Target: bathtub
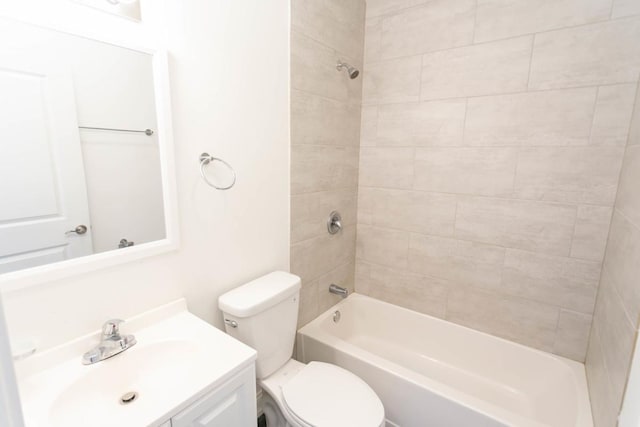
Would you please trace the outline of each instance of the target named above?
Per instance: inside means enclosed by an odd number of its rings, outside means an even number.
[[[582,364],[419,313],[358,294],[353,294],[298,331],[297,357],[305,363],[314,360],[329,362],[344,367],[364,379],[376,392],[382,400],[389,425],[405,427],[488,427],[507,426],[530,427],[593,427],[584,368]],[[335,323],[333,314],[340,311],[340,319]]]

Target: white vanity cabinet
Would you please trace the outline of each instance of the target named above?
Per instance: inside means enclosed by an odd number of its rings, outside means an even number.
[[[255,427],[257,418],[256,404],[255,369],[251,365],[219,387],[208,393],[174,416],[167,423],[160,425],[163,427]]]

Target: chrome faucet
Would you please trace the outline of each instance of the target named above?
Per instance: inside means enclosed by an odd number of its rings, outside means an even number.
[[[343,298],[347,297],[349,293],[348,289],[345,288],[334,284],[331,284],[329,288],[329,292],[340,296]]]
[[[126,350],[135,345],[137,341],[133,335],[128,335],[124,336],[120,335],[120,324],[125,321],[118,319],[113,319],[104,323],[102,329],[101,341],[97,346],[83,355],[82,360],[83,364],[88,365],[96,363],[116,355]]]

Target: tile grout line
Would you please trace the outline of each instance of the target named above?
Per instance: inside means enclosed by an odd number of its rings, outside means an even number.
[[[514,251],[537,255],[546,258],[560,259],[566,261],[575,261],[581,263],[586,263],[594,265],[599,265],[603,261],[575,257],[531,249],[525,248],[520,248],[497,243],[480,240],[474,240],[470,238],[461,237],[457,235],[441,235],[419,231],[397,228],[370,223],[358,224],[371,229],[383,230],[389,232],[404,234],[406,233],[428,238],[430,239],[451,240],[482,245],[495,249],[505,249],[505,256],[507,251]],[[320,235],[304,241],[316,239],[322,237]]]
[[[430,279],[446,281],[448,285],[467,287],[482,292],[502,297],[512,298],[518,300],[527,301],[557,309],[558,313],[563,310],[582,315],[593,316],[594,313],[587,313],[583,312],[557,304],[545,302],[529,297],[506,292],[502,292],[497,288],[486,287],[475,285],[466,284],[450,278],[439,277],[434,275],[426,274],[409,270],[404,270],[395,266],[392,266],[383,264],[363,258],[356,258],[355,261],[405,274],[418,276]]]
[[[596,86],[596,91],[594,103],[591,115],[591,125],[589,129],[589,137],[588,141],[590,145],[592,145],[591,143],[593,139],[593,133],[595,125],[595,121],[598,108],[598,104],[600,99],[600,96],[601,86]]]
[[[478,12],[479,6],[479,0],[476,0],[475,3],[474,18],[473,27],[473,31],[471,41],[472,41],[472,45],[475,45],[476,41],[477,21]]]
[[[457,193],[419,189],[410,187],[411,188],[401,187],[383,187],[368,185],[361,185],[362,188],[385,190],[392,191],[410,191],[423,193],[449,195],[454,196],[487,199],[495,199],[503,201],[509,201],[549,205],[567,207],[567,208],[577,206],[586,206],[606,208],[612,208],[614,205],[609,205],[576,201],[577,202],[565,201],[559,201],[521,198],[517,198],[510,196],[490,195],[463,193]]]
[[[529,66],[528,70],[526,88],[527,86],[527,93],[531,88],[531,76],[533,65],[534,55],[535,43],[537,35],[538,34],[534,34],[532,38],[531,49],[529,61]]]
[[[472,95],[464,95],[448,97],[427,99],[416,101],[403,101],[387,102],[365,103],[361,104],[364,106],[369,106],[376,105],[380,106],[422,103],[440,102],[466,99],[485,98],[506,96],[521,95],[539,93],[556,92],[576,90],[593,88],[619,86],[626,85],[635,85],[640,81],[636,78],[635,80],[610,83],[593,83],[588,85],[576,86],[568,86],[540,89],[527,89],[518,91],[502,92],[496,92],[484,94]]]
[[[575,214],[573,227],[571,235],[571,239],[569,247],[569,252],[567,256],[568,257],[570,258],[573,251],[575,241],[576,233],[579,217],[579,205],[575,205]]]

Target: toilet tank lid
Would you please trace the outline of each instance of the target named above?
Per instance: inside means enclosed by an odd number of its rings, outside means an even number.
[[[219,297],[218,302],[219,308],[225,313],[242,318],[251,316],[261,312],[293,295],[300,290],[301,280],[298,276],[282,271],[275,271],[252,281],[228,292]]]

